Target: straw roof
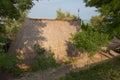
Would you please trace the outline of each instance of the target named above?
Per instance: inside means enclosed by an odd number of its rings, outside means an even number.
[[[73,45],[69,42],[70,35],[78,31],[80,31],[80,20],[59,20],[43,19],[32,19],[28,18],[26,19],[25,19],[22,27],[15,40],[12,44],[9,51],[11,52],[15,52],[20,55],[21,58],[26,61],[27,60],[31,60],[35,58],[37,54],[35,52],[33,46],[37,43],[43,47],[47,50],[51,49],[54,53],[55,55],[55,59],[58,60],[63,60],[68,59],[68,57],[74,56],[77,52],[77,51]]]

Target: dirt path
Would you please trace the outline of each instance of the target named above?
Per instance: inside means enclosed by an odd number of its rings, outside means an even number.
[[[52,80],[59,77],[63,76],[71,70],[71,65],[64,65],[66,66],[62,66],[57,69],[52,69],[44,71],[40,71],[36,72],[23,74],[23,76],[22,76],[18,79],[13,79],[16,80]]]
[[[88,66],[88,65],[96,63],[110,59],[111,59],[117,56],[120,56],[120,54],[113,52],[110,53],[112,54],[108,54],[100,53],[95,55],[94,57],[90,58],[86,55],[82,55],[77,59],[76,60],[74,63],[66,65],[64,65],[56,69],[50,69],[45,71],[41,71],[29,73],[23,74],[24,75],[20,77],[16,79],[13,80],[53,80],[60,77],[64,76],[66,76],[64,75],[72,70],[78,71],[78,69],[81,70],[79,69],[84,69],[84,67]]]

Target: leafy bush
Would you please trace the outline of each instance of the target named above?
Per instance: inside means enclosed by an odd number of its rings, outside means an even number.
[[[70,39],[73,44],[81,51],[89,53],[90,56],[94,55],[101,47],[106,45],[107,44],[108,44],[109,39],[108,41],[109,36],[107,34],[100,31],[97,31],[99,30],[95,28],[88,25],[83,24],[82,27],[82,32],[77,33],[73,34],[71,38]]]
[[[120,39],[120,26],[116,27],[114,27],[109,29],[108,33],[110,33],[111,38],[116,37],[119,39]]]
[[[13,72],[17,70],[18,69],[16,65],[16,61],[17,59],[15,55],[14,54],[6,53],[0,53],[0,70],[2,71]]]
[[[12,41],[8,38],[2,37],[0,35],[0,42],[3,43],[10,43]]]
[[[50,55],[47,57],[42,57],[38,59],[36,59],[33,63],[32,70],[35,71],[41,70],[45,70],[49,68],[55,68],[59,66],[59,64],[55,61],[54,56],[52,53],[51,55]]]
[[[4,46],[0,45],[0,53],[3,53],[4,51],[3,47]]]
[[[5,52],[4,47],[2,44],[10,43],[12,41],[10,39],[2,37],[0,37],[0,44],[1,42],[0,49],[0,71],[13,73],[14,74],[20,74],[24,71],[21,70],[16,66],[18,62],[18,60],[15,54],[11,53],[9,53]]]
[[[46,50],[39,45],[40,44],[36,44],[35,43],[34,48],[39,55],[40,53],[40,56],[37,56],[37,57],[34,61],[31,67],[32,71],[45,70],[49,68],[55,68],[59,66],[59,65],[54,58],[54,54],[51,50],[51,49],[47,51],[49,54],[47,57],[44,53],[45,51]]]
[[[45,50],[45,49],[41,47],[37,42],[34,46],[35,51],[39,54],[44,54]]]
[[[0,36],[0,53],[7,52],[7,51],[12,40],[11,39]]]

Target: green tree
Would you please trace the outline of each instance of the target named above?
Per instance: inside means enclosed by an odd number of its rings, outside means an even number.
[[[106,26],[106,23],[104,21],[104,16],[92,16],[92,18],[90,20],[91,25],[95,27],[101,27]]]
[[[0,43],[8,43],[7,41],[8,41],[7,37],[9,36],[13,38],[13,36],[14,38],[16,34],[19,29],[23,19],[25,18],[27,13],[29,9],[31,9],[33,5],[34,5],[33,0],[0,0]],[[1,50],[2,48],[2,47],[0,47]],[[1,46],[1,44],[0,45]]]
[[[86,6],[95,7],[96,7],[101,14],[101,15],[105,16],[106,21],[108,25],[109,30],[108,30],[111,37],[118,36],[116,37],[120,38],[120,1],[116,0],[84,0],[84,1],[86,4]]]
[[[18,61],[18,60],[15,54],[4,54],[7,53],[7,50],[11,41],[11,40],[5,37],[8,35],[9,35],[13,37],[14,37],[16,33],[19,29],[22,21],[26,16],[27,11],[32,8],[33,4],[34,6],[33,0],[0,0],[0,71],[10,72],[18,74],[22,72],[23,71],[19,69],[16,65]]]
[[[7,18],[5,17],[13,19],[17,19],[21,16],[21,12],[23,12],[32,8],[33,4],[34,5],[32,1],[34,0],[0,0],[0,18]]]
[[[23,19],[25,18],[28,11],[28,10],[32,8],[34,4],[33,1],[34,0],[0,0],[0,36],[8,36],[8,35],[12,37],[16,37],[15,36],[21,25]]]
[[[90,53],[90,55],[98,51],[99,51],[102,46],[106,46],[112,38],[116,36],[116,37],[120,38],[120,1],[116,0],[84,0],[84,1],[86,4],[86,6],[95,7],[96,7],[101,14],[99,15],[101,16],[96,16],[92,17],[91,22],[92,26],[87,25],[83,24],[82,25],[82,31],[81,33],[77,33],[73,35],[72,36],[71,40],[76,47],[82,51]]]
[[[69,13],[70,12],[65,12],[65,13],[60,9],[59,9],[55,12],[57,12],[57,15],[56,19],[62,19],[60,20],[69,19],[74,20],[78,19],[77,16],[74,15]]]

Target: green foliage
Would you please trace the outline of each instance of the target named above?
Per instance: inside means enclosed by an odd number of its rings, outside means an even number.
[[[108,62],[104,63],[100,63],[94,66],[90,66],[88,69],[82,70],[78,72],[71,72],[66,75],[66,76],[56,80],[120,80],[120,69],[119,65],[120,67],[119,61],[120,63],[120,58],[116,58],[118,59],[114,59]]]
[[[3,35],[4,31],[5,33],[5,28],[4,24],[0,24],[0,36]]]
[[[55,61],[54,56],[52,53],[51,55],[50,55],[47,57],[43,57],[36,59],[33,63],[32,67],[32,71],[45,70],[49,68],[55,68],[59,66],[59,64]]]
[[[32,8],[34,4],[33,5],[33,0],[0,0],[0,35],[5,36],[9,36],[13,38],[16,37],[16,33],[18,32],[21,25],[23,19],[25,18],[28,11],[28,10]]]
[[[3,47],[3,45],[1,45],[2,44],[10,43],[12,41],[10,39],[2,37],[0,37],[0,42],[1,44],[0,45],[0,71],[11,73],[17,75],[18,75],[24,72],[24,71],[20,69],[17,67],[17,63],[19,63],[19,59],[17,58],[15,54],[11,53],[6,53]]]
[[[87,6],[94,7],[96,7],[103,17],[104,15],[106,20],[103,22],[106,22],[108,27],[106,28],[109,28],[108,32],[110,35],[112,39],[114,36],[115,36],[119,38],[120,36],[120,1],[116,0],[101,0],[103,1],[99,0],[84,0],[84,2],[85,2]]]
[[[0,53],[5,53],[4,47],[6,45],[4,44],[11,43],[12,40],[8,39],[10,38],[1,37],[0,35]]]
[[[1,53],[5,52],[2,45],[0,45],[0,53]]]
[[[105,24],[104,19],[106,17],[103,16],[92,16],[91,20],[90,21],[92,25],[92,26],[97,27],[102,27],[106,26],[106,22]]]
[[[2,37],[0,35],[0,43],[10,43],[12,41],[8,38]]]
[[[114,27],[112,28],[111,26],[108,31],[108,32],[110,35],[111,39],[114,37],[116,37],[120,39],[120,25],[117,26],[119,27]],[[114,28],[114,30],[112,29]]]
[[[27,13],[25,12],[21,12],[21,17],[20,15],[19,19],[15,20],[8,18],[2,18],[5,20],[0,21],[1,23],[2,21],[2,25],[0,22],[0,26],[1,30],[0,29],[1,36],[8,36],[12,38],[15,38],[17,33],[20,29],[22,22],[26,16]]]
[[[16,54],[6,53],[0,53],[0,70],[6,72],[10,72],[15,73],[20,69],[16,66],[17,60],[17,59],[15,55]]]
[[[0,0],[0,17],[4,18],[7,17],[13,19],[19,19],[19,18],[21,14],[21,10],[23,12],[32,8],[33,4],[33,1],[32,3],[33,0]]]
[[[108,41],[109,36],[107,34],[103,33],[100,31],[98,31],[99,29],[92,27],[88,25],[83,24],[82,27],[82,32],[78,33],[72,35],[71,40],[72,43],[81,51],[89,53],[90,56],[94,55],[97,51],[99,51],[101,47],[106,45],[107,44],[108,44],[109,39]]]
[[[60,9],[56,11],[57,13],[57,18],[56,19],[64,20],[65,19],[69,19],[74,20],[78,19],[75,15],[68,13],[70,12],[65,12],[65,13],[60,10],[62,9]]]
[[[41,55],[45,53],[45,49],[43,48],[38,44],[38,43],[34,45],[34,49],[37,53]]]
[[[4,48],[3,50],[3,46],[0,45],[0,71],[5,72],[11,73],[16,75],[20,75],[22,73],[26,71],[22,70],[20,68],[19,69],[17,65],[20,61],[16,56],[16,55],[12,53],[5,53]]]
[[[24,17],[20,17],[18,20],[14,20],[7,18],[6,17],[5,25],[4,26],[5,30],[4,33],[3,31],[4,35],[6,35],[12,38],[15,38],[18,31],[19,31],[22,24],[22,20],[26,17],[22,18]]]
[[[15,61],[15,56],[11,54],[9,54],[1,53],[0,56],[0,70],[4,70],[9,72],[13,72],[15,67],[16,67],[15,63],[14,59]]]

